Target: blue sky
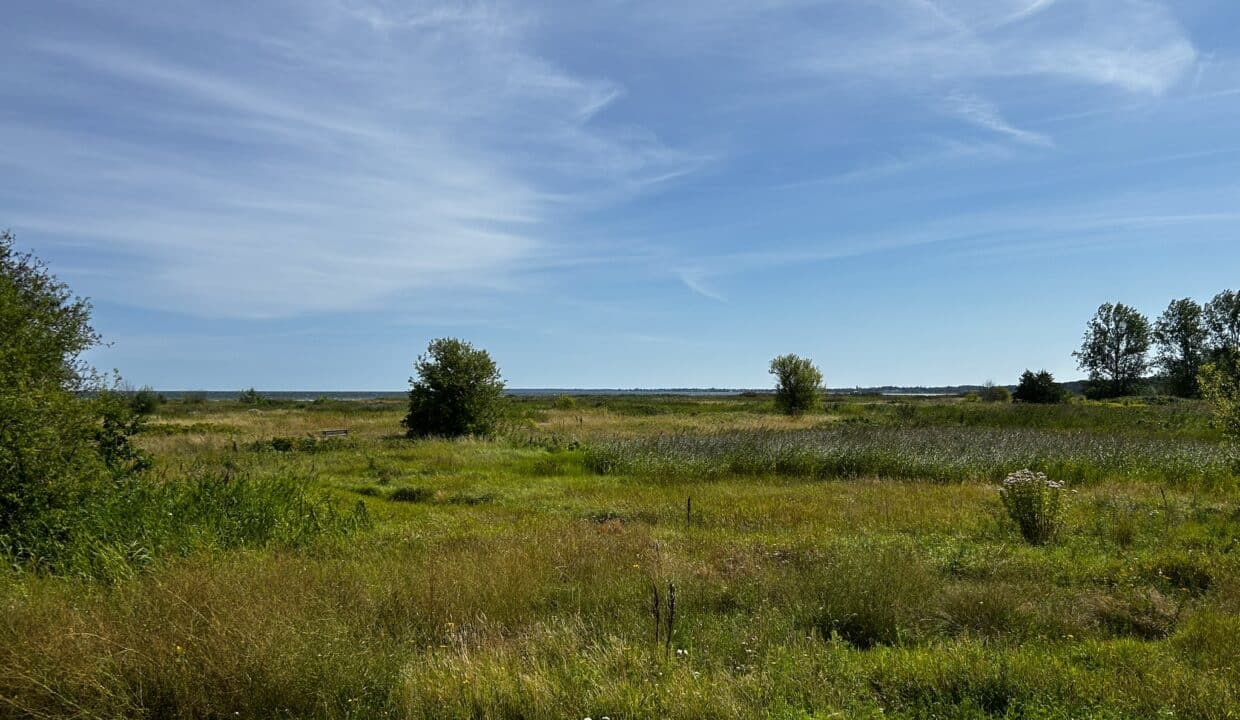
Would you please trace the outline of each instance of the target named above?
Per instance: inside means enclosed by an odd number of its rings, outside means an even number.
[[[428,3],[351,0],[188,3],[43,0],[6,7],[6,61],[0,65],[0,222],[94,304],[96,325],[111,343],[90,356],[97,365],[159,388],[399,389],[431,337],[460,336],[492,351],[510,384],[519,387],[767,386],[769,358],[791,351],[815,358],[832,386],[1012,382],[1026,366],[1077,377],[1072,357],[1087,319],[1102,301],[1124,301],[1156,316],[1173,297],[1208,298],[1240,277],[1240,3],[1197,0],[768,0]]]

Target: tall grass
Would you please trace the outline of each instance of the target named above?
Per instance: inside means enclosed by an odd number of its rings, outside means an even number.
[[[627,474],[672,480],[688,480],[739,475],[782,475],[813,478],[842,478],[868,476],[948,482],[999,479],[1013,471],[1026,467],[1074,484],[1094,484],[1108,480],[1146,480],[1174,486],[1232,486],[1236,480],[1235,460],[1228,446],[1191,440],[1155,441],[1100,433],[966,427],[894,427],[845,424],[801,431],[727,431],[712,433],[671,435],[597,442],[586,449],[585,466],[600,474]]]
[[[0,550],[14,567],[90,578],[116,580],[162,558],[185,556],[198,552],[274,546],[297,547],[323,536],[342,535],[370,524],[363,504],[347,512],[310,487],[309,478],[290,476],[262,476],[225,468],[199,468],[183,479],[161,482],[144,475],[93,493],[60,528],[31,527],[14,529],[0,537]]]

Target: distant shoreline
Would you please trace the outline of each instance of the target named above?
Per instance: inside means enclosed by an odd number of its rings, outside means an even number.
[[[508,388],[504,394],[515,397],[552,397],[561,395],[578,396],[671,396],[694,397],[733,397],[748,393],[767,395],[773,393],[770,388],[515,388]],[[397,399],[406,397],[407,391],[338,390],[334,391],[314,390],[259,390],[259,393],[274,400],[297,401],[312,401],[319,398],[338,400],[366,400]],[[946,396],[963,394],[980,389],[976,386],[952,386],[948,387],[885,387],[863,388],[828,388],[827,393],[834,395]],[[241,391],[235,390],[156,390],[168,399],[177,400],[189,395],[204,397],[208,400],[235,400]]]

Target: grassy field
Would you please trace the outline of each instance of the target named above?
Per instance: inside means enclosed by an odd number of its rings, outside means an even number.
[[[1240,469],[1198,403],[1141,401],[1033,407],[932,399],[834,398],[822,411],[793,420],[772,413],[770,398],[520,398],[504,435],[490,440],[407,440],[401,436],[399,403],[331,401],[247,409],[231,403],[165,404],[140,439],[156,460],[145,481],[158,501],[101,536],[111,538],[70,573],[12,569],[0,581],[0,717],[147,718],[1237,718],[1240,714]],[[1062,532],[1046,546],[1027,545],[1001,508],[996,481],[1023,467],[1044,471],[1069,487]],[[224,504],[226,521],[197,521],[188,509]],[[319,429],[348,427],[347,439],[314,440]]]

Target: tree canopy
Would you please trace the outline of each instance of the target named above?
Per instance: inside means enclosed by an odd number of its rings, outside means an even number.
[[[1036,373],[1028,369],[1023,372],[1016,389],[1012,396],[1015,401],[1034,404],[1052,404],[1064,402],[1068,394],[1062,386],[1056,382],[1052,374],[1046,370],[1042,370]]]
[[[425,354],[419,357],[415,365],[415,377],[410,378],[410,410],[403,422],[409,437],[436,436],[486,435],[491,432],[500,419],[504,386],[498,367],[485,350],[475,348],[468,342],[452,338],[440,338],[431,341]]]
[[[105,391],[101,379],[81,357],[101,340],[91,325],[91,306],[55,277],[37,257],[16,251],[12,233],[0,233],[0,348],[0,540],[17,556],[32,536],[49,537],[68,524],[68,516],[79,506],[85,493],[97,483],[121,477],[144,464],[144,457],[128,441],[137,424],[124,398]]]
[[[1167,392],[1182,397],[1195,397],[1199,395],[1198,374],[1206,357],[1208,333],[1204,323],[1203,308],[1191,299],[1185,298],[1172,301],[1153,326],[1153,338],[1158,347],[1156,361],[1162,373]]]
[[[1120,303],[1103,303],[1089,322],[1079,351],[1073,353],[1078,361],[1078,367],[1088,373],[1087,395],[1098,398],[1116,397],[1137,393],[1149,367],[1147,355],[1150,346],[1151,328],[1148,319],[1135,309]]]
[[[802,358],[794,354],[787,354],[775,358],[771,361],[769,372],[776,377],[775,398],[776,407],[782,412],[789,415],[799,415],[813,409],[819,402],[823,379],[822,373],[809,358]]]

